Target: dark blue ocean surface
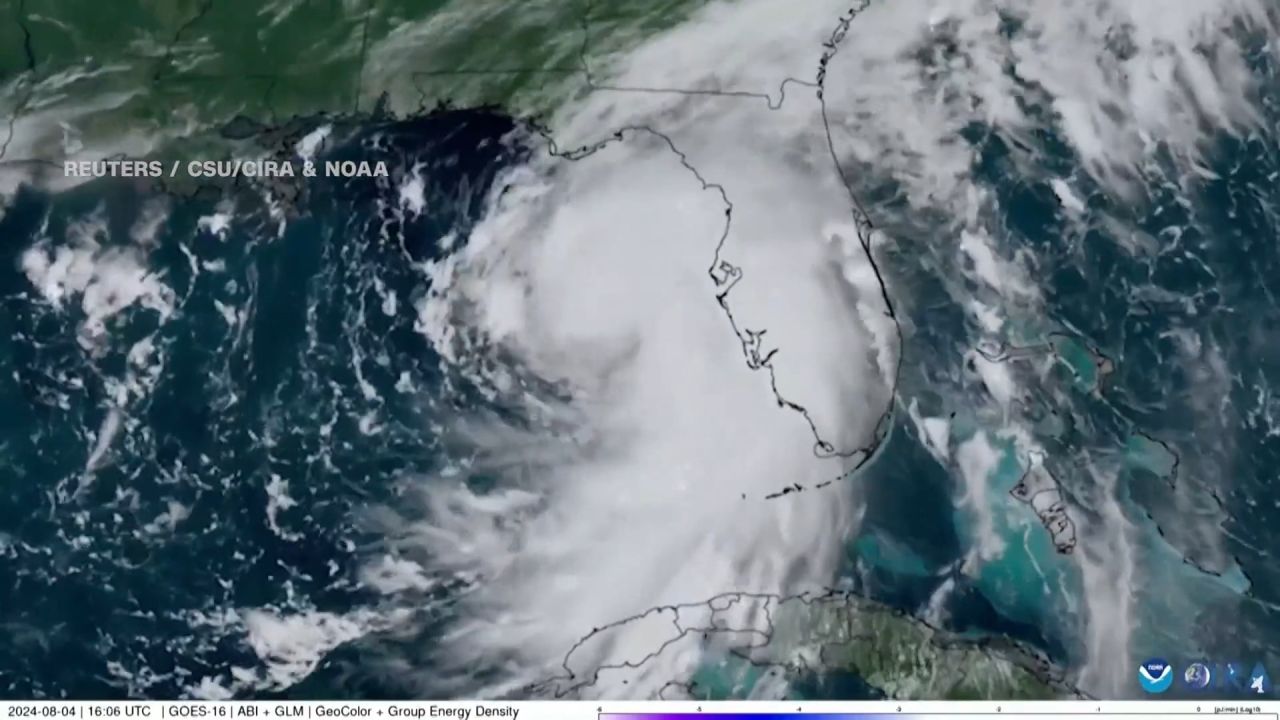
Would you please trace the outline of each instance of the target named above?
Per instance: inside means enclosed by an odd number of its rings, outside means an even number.
[[[436,256],[440,239],[451,232],[466,237],[498,172],[521,158],[522,150],[503,140],[515,127],[509,118],[482,112],[455,112],[408,121],[334,127],[331,156],[388,161],[393,178],[309,178],[293,206],[269,207],[260,189],[228,184],[179,195],[124,180],[100,179],[56,195],[24,189],[0,220],[0,316],[5,340],[0,350],[0,462],[5,480],[0,500],[0,694],[7,697],[176,697],[235,666],[257,666],[253,650],[231,630],[233,608],[343,613],[366,602],[353,579],[360,541],[352,508],[389,497],[398,476],[433,463],[432,388],[439,384],[439,363],[414,321],[413,300],[426,289],[413,265]],[[404,212],[395,187],[409,173],[421,176],[427,213]],[[99,321],[103,308],[138,293],[136,300]],[[342,686],[315,688],[316,696],[346,695]],[[31,278],[45,278],[47,298]]]

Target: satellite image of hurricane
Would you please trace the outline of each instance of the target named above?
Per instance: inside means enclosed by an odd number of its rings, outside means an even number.
[[[1215,668],[1227,659],[1280,672],[1280,4],[1270,0],[389,0],[0,0],[0,696],[7,698],[294,699],[1121,699],[1146,697],[1137,670],[1151,657],[1173,666],[1169,697],[1236,697]]]

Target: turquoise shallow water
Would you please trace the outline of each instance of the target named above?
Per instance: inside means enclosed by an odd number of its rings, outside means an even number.
[[[1139,196],[1122,201],[1098,186],[1051,128],[1036,131],[1037,152],[1013,146],[994,129],[975,126],[964,136],[978,158],[969,175],[986,199],[976,220],[1000,257],[1024,259],[1043,303],[1003,328],[1005,347],[974,354],[980,336],[965,315],[965,302],[984,296],[947,254],[945,238],[957,234],[955,218],[931,217],[905,206],[894,179],[865,166],[857,190],[869,200],[873,216],[894,241],[882,252],[902,315],[910,319],[900,397],[914,415],[946,419],[952,449],[983,432],[1000,459],[986,475],[987,499],[974,508],[956,488],[956,471],[897,436],[865,479],[896,485],[896,492],[871,490],[870,534],[886,527],[937,575],[935,584],[919,583],[920,568],[880,552],[862,553],[861,562],[874,568],[871,585],[891,595],[906,588],[917,607],[924,607],[944,577],[958,577],[958,587],[975,587],[1001,618],[1028,625],[1057,657],[1071,665],[1090,655],[1088,640],[1068,631],[1108,608],[1088,608],[1091,589],[1081,567],[1093,564],[1110,586],[1130,588],[1131,606],[1112,605],[1132,630],[1129,662],[1157,655],[1180,663],[1196,659],[1249,657],[1273,666],[1280,662],[1275,523],[1266,520],[1280,510],[1274,472],[1280,444],[1273,387],[1279,377],[1276,291],[1279,158],[1275,141],[1280,105],[1270,82],[1259,100],[1267,121],[1243,139],[1218,132],[1205,144],[1201,170],[1191,173],[1161,146],[1143,168]],[[1056,554],[1033,516],[1011,507],[1005,494],[1030,461],[1013,450],[1011,428],[1036,442],[1071,509],[1080,544],[1071,558]],[[983,355],[1000,358],[1019,391],[1010,408],[995,410],[979,364]],[[955,569],[989,521],[1006,549],[972,574]],[[917,507],[953,500],[957,509],[950,524],[926,510],[907,528],[898,492],[915,494]],[[1067,180],[1084,200],[1080,214],[1066,210],[1051,185],[1055,178]],[[1274,78],[1271,59],[1259,50],[1256,72]],[[1105,537],[1107,528],[1124,527],[1122,542]],[[903,421],[908,434],[921,441],[917,428]]]

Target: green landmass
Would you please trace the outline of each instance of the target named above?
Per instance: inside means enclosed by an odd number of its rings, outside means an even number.
[[[128,155],[185,158],[220,147],[219,129],[238,115],[266,125],[294,117],[367,112],[383,101],[386,109],[403,115],[447,101],[459,106],[500,105],[519,115],[542,115],[589,88],[585,68],[606,68],[614,57],[653,33],[678,23],[706,0],[662,0],[644,4],[610,0],[346,0],[124,0],[108,3],[85,0],[5,0],[0,6],[0,116],[9,120],[0,130],[5,162]]]

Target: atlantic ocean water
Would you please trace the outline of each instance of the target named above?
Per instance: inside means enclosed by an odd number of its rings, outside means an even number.
[[[973,617],[1032,640],[1069,665],[1108,649],[1135,663],[1146,656],[1216,663],[1251,657],[1271,668],[1279,663],[1274,517],[1280,505],[1274,470],[1280,435],[1276,422],[1277,292],[1280,98],[1265,38],[1247,35],[1251,71],[1260,77],[1257,126],[1243,132],[1215,126],[1202,107],[1190,120],[1206,136],[1191,149],[1149,138],[1136,168],[1105,187],[1050,119],[1023,137],[975,121],[956,140],[973,151],[962,215],[921,213],[906,202],[900,181],[863,164],[855,189],[892,240],[882,253],[907,336],[898,398],[909,432],[896,434],[864,479],[873,487],[867,528],[885,528],[890,544],[865,531],[856,561],[870,590],[962,627]],[[1076,547],[1056,553],[1039,530],[1007,515],[1002,502],[1033,465],[1047,470],[1071,509]],[[1124,644],[1071,633],[1071,615],[1132,639]],[[972,316],[988,319],[991,306],[1008,313],[975,332]],[[965,535],[989,538],[990,550],[965,546]],[[992,291],[991,285],[1009,287],[1016,304]],[[951,522],[935,513],[953,499]],[[1115,687],[1133,687],[1114,670]]]

